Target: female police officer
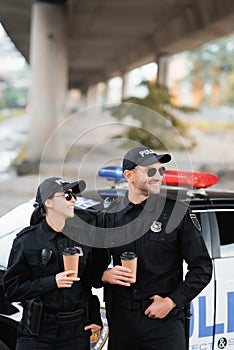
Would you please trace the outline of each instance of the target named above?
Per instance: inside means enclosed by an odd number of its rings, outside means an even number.
[[[23,316],[18,329],[16,350],[49,349],[73,349],[88,350],[90,346],[90,333],[99,331],[102,325],[98,297],[92,296],[91,289],[92,285],[98,287],[99,278],[103,272],[99,270],[98,263],[95,259],[95,251],[88,246],[80,246],[83,253],[79,260],[79,278],[69,276],[74,270],[64,271],[62,253],[66,247],[76,247],[78,243],[64,236],[63,229],[67,218],[74,217],[74,206],[76,197],[75,193],[81,193],[85,188],[85,181],[79,181],[70,183],[60,178],[54,177],[45,180],[39,185],[36,198],[37,206],[31,218],[31,226],[24,229],[19,233],[14,241],[10,255],[7,269],[4,279],[5,295],[11,301],[21,301],[24,307]]]

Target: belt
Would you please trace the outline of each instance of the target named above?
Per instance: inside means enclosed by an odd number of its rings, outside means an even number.
[[[138,310],[145,311],[146,308],[147,309],[152,302],[154,300],[148,299],[138,300],[134,300],[128,299],[119,295],[113,295],[113,299],[114,303],[116,306],[120,306],[129,310],[134,311],[140,311]]]
[[[85,308],[81,308],[71,312],[63,312],[53,313],[49,313],[45,311],[43,314],[42,319],[43,322],[50,322],[63,323],[74,322],[84,317]]]

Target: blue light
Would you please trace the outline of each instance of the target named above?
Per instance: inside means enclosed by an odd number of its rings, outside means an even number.
[[[122,168],[117,166],[109,166],[101,168],[100,168],[98,172],[98,176],[103,177],[104,177],[108,180],[116,181],[117,180],[125,180],[125,178],[122,171]]]

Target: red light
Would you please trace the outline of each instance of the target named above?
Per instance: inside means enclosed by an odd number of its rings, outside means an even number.
[[[218,178],[215,174],[203,172],[196,172],[176,171],[166,171],[163,177],[162,183],[169,185],[178,185],[187,186],[195,188],[206,188],[213,185],[217,184],[218,180]]]

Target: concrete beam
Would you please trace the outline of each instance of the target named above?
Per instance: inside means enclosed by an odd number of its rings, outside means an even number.
[[[233,1],[229,0],[224,0],[221,2],[218,0],[199,0],[188,5],[184,7],[183,12],[180,13],[171,21],[168,24],[162,31],[158,31],[153,35],[152,40],[154,42],[155,52],[166,52],[169,54],[173,54],[182,51],[194,48],[208,41],[216,39],[228,33],[228,28],[227,24],[230,20],[230,25],[233,29],[234,16],[233,11]]]

